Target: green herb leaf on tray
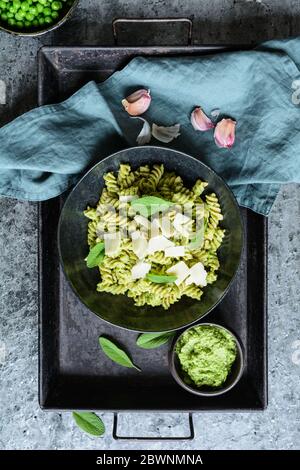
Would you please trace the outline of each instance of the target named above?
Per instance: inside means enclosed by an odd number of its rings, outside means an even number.
[[[92,268],[98,266],[103,260],[105,254],[104,251],[104,242],[99,242],[90,250],[89,254],[86,259],[87,266],[88,268]]]
[[[149,281],[156,283],[172,283],[176,281],[177,280],[177,276],[173,275],[161,275],[152,273],[148,273],[147,276],[146,276]]]
[[[145,333],[140,335],[137,339],[136,344],[140,347],[144,349],[153,349],[158,347],[168,342],[170,339],[174,337],[174,333]]]
[[[155,196],[145,196],[131,201],[131,205],[137,213],[138,212],[145,217],[153,216],[155,213],[164,211],[174,204],[174,203]]]
[[[134,368],[139,371],[141,371],[132,361],[125,351],[121,349],[114,343],[110,340],[104,337],[99,337],[99,343],[102,349],[106,356],[110,358],[111,360],[124,367],[133,368]]]
[[[87,433],[98,437],[101,436],[105,433],[105,426],[102,420],[95,413],[91,412],[81,412],[77,411],[72,413],[74,419],[78,427]]]

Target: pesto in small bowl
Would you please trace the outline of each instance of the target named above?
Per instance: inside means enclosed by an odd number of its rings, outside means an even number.
[[[170,354],[170,366],[172,374],[177,382],[185,388],[193,393],[206,396],[213,395],[218,395],[231,389],[237,382],[241,376],[243,369],[243,357],[242,348],[235,335],[225,328],[219,325],[207,323],[192,327],[184,331],[176,340]]]

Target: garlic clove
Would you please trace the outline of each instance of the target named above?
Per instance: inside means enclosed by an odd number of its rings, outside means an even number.
[[[127,98],[122,100],[122,104],[129,115],[134,116],[138,116],[146,112],[150,105],[151,101],[150,90],[140,89],[131,94]]]
[[[223,119],[217,123],[214,134],[214,137],[216,145],[221,148],[228,148],[228,149],[232,147],[235,141],[235,133],[236,121],[233,120],[229,118],[225,118]]]
[[[210,129],[215,127],[214,123],[211,120],[203,111],[201,108],[202,107],[198,107],[193,110],[193,111],[191,115],[191,123],[193,127],[196,131],[206,131]]]
[[[154,123],[152,125],[152,135],[158,140],[164,143],[168,143],[179,136],[180,134],[180,124],[176,124],[172,126],[167,127],[161,126],[159,126]]]

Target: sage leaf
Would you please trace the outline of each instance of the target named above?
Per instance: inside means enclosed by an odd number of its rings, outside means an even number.
[[[90,250],[89,254],[86,259],[87,266],[88,268],[92,268],[97,266],[102,262],[105,255],[104,250],[104,242],[99,242]]]
[[[140,347],[144,349],[153,349],[158,347],[168,342],[170,339],[174,337],[174,333],[145,333],[140,335],[137,339],[136,344]]]
[[[151,216],[158,212],[162,212],[166,210],[175,203],[155,196],[144,196],[142,197],[131,201],[131,205],[136,212],[138,212],[145,217]]]
[[[110,340],[104,337],[99,337],[99,343],[105,355],[111,359],[111,360],[124,367],[133,368],[134,368],[139,371],[141,371],[132,361],[128,355],[114,343]]]
[[[74,419],[78,427],[87,433],[96,436],[102,436],[105,432],[105,426],[103,422],[100,417],[98,417],[95,413],[91,412],[81,412],[77,411],[72,413]]]
[[[177,276],[173,275],[161,275],[152,273],[148,273],[147,276],[146,276],[149,281],[156,283],[171,283],[176,281],[177,280]]]

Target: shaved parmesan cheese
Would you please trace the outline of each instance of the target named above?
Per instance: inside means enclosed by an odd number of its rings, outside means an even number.
[[[154,219],[151,223],[151,229],[150,236],[152,237],[156,237],[160,235],[160,224],[158,219]]]
[[[135,231],[131,234],[132,240],[132,247],[133,251],[139,259],[141,259],[145,257],[147,253],[148,246],[148,242],[146,238],[145,234],[139,231]]]
[[[177,213],[174,219],[174,220],[173,224],[177,232],[181,234],[181,235],[185,237],[189,237],[190,233],[190,229],[187,225],[186,227],[185,225],[192,220],[188,217],[180,213]]]
[[[168,257],[180,257],[185,255],[185,247],[183,246],[173,246],[175,247],[170,247],[165,249],[165,256]]]
[[[154,237],[150,238],[148,246],[148,254],[152,254],[158,251],[163,251],[167,248],[174,246],[175,244],[162,235],[161,235]]]
[[[137,264],[132,267],[131,271],[131,275],[133,280],[138,279],[144,278],[147,275],[151,268],[151,264],[140,261]]]
[[[148,230],[149,230],[151,225],[148,219],[145,217],[141,215],[136,215],[134,218],[135,222],[139,225],[146,228]]]
[[[174,223],[175,222],[182,225],[183,224],[185,224],[191,220],[190,217],[187,216],[181,213],[177,213],[174,219]]]
[[[194,284],[202,286],[206,286],[207,284],[206,280],[207,274],[206,270],[201,262],[198,262],[190,268],[189,276],[186,280],[186,284],[189,285],[194,283]]]
[[[187,277],[189,275],[190,271],[188,267],[185,262],[181,261],[179,262],[170,268],[166,271],[169,274],[173,274],[177,276],[175,283],[177,286],[181,284]]]
[[[188,237],[190,236],[190,232],[188,228],[183,226],[184,225],[175,225],[175,223],[174,222],[174,226],[177,232],[184,237]]]
[[[120,202],[129,202],[138,198],[138,196],[136,195],[120,195],[119,198]]]
[[[120,232],[115,232],[117,233],[108,233],[104,234],[105,254],[110,257],[115,256],[117,256],[120,250],[121,242],[121,236]]]
[[[137,239],[142,236],[144,236],[140,230],[136,230],[132,232],[131,235],[132,240]]]
[[[162,217],[160,221],[159,220],[160,228],[161,230],[163,235],[168,238],[174,235],[174,228],[169,217]]]

